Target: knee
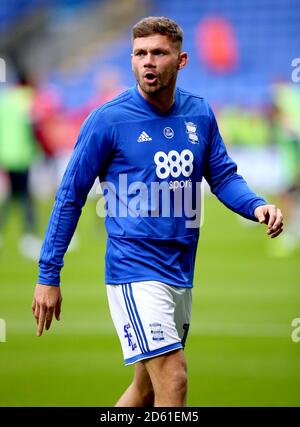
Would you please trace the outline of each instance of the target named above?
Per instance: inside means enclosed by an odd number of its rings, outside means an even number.
[[[172,393],[178,394],[182,396],[186,396],[188,384],[188,381],[186,369],[183,366],[182,369],[179,369],[171,374],[168,382],[169,386],[169,392]]]
[[[186,364],[184,360],[177,361],[177,363],[166,366],[161,370],[159,382],[159,387],[163,392],[167,393],[171,396],[178,396],[185,397],[187,392],[188,383],[187,370]]]
[[[155,406],[185,406],[188,384],[186,363],[183,354],[182,350],[176,352],[170,353],[148,361],[147,364],[148,369],[152,382],[155,394]]]

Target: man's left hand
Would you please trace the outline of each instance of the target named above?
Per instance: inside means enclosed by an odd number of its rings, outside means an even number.
[[[257,219],[259,223],[268,225],[267,234],[272,238],[277,237],[283,230],[283,217],[280,209],[273,205],[263,205],[255,208],[254,214]]]

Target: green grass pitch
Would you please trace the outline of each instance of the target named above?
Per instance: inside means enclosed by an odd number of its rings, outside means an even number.
[[[192,322],[185,352],[188,363],[189,385],[188,406],[300,406],[300,343],[291,341],[292,320],[300,317],[300,251],[288,258],[276,259],[268,258],[267,249],[271,243],[265,233],[265,227],[255,224],[248,228],[212,196],[205,200],[205,220],[199,245],[196,264]],[[77,251],[66,255],[62,278],[63,303],[61,321],[54,320],[51,329],[40,338],[36,337],[36,326],[31,313],[31,302],[37,274],[37,265],[20,257],[17,250],[17,237],[20,230],[20,222],[15,212],[5,230],[5,246],[0,253],[0,317],[6,321],[7,333],[6,342],[0,343],[0,406],[112,406],[131,380],[133,367],[124,367],[120,345],[110,318],[104,284],[104,256],[106,236],[102,220],[95,216],[95,201],[89,201],[80,220],[78,232],[80,246]],[[45,227],[51,207],[47,204],[40,204],[39,209],[41,234]]]

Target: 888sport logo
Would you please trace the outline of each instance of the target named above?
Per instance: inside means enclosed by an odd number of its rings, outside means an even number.
[[[154,156],[154,161],[156,165],[156,174],[158,178],[163,179],[167,178],[171,175],[172,178],[178,178],[181,174],[187,178],[192,174],[193,170],[193,164],[194,156],[192,152],[187,149],[183,149],[180,154],[176,150],[172,150],[167,153],[162,151],[158,151]]]

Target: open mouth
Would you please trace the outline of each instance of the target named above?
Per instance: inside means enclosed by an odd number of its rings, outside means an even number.
[[[144,80],[149,84],[151,84],[156,83],[158,79],[157,75],[151,72],[147,72],[144,76]]]

